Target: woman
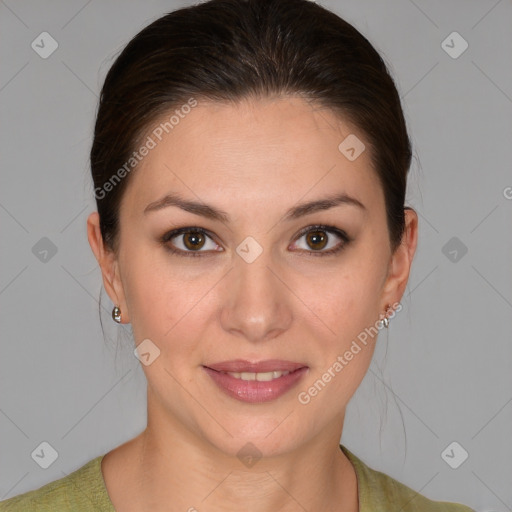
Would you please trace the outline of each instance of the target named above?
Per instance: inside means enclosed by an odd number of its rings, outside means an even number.
[[[417,244],[417,214],[404,203],[411,148],[396,87],[378,53],[356,29],[329,11],[307,0],[215,0],[168,14],[145,28],[128,44],[109,71],[102,90],[91,153],[91,166],[98,209],[87,220],[88,239],[102,271],[104,286],[113,303],[113,321],[132,325],[136,349],[148,382],[148,427],[137,437],[89,463],[67,477],[0,503],[0,510],[202,511],[298,511],[471,511],[463,505],[433,501],[367,465],[340,443],[346,406],[367,372],[379,333],[399,310]]]

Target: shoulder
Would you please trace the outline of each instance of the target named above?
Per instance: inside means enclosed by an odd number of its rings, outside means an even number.
[[[90,511],[101,512],[115,512],[108,496],[101,471],[101,460],[104,456],[99,456],[63,478],[51,482],[37,489],[21,494],[0,502],[0,512],[69,512],[86,512]]]
[[[476,512],[469,507],[458,503],[431,500],[389,476],[368,466],[344,446],[340,445],[342,450],[354,466],[358,480],[360,512],[386,509],[391,510],[399,510],[403,512]]]

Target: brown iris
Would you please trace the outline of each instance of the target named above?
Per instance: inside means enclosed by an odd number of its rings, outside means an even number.
[[[315,249],[323,249],[327,242],[327,237],[324,231],[320,230],[310,231],[307,235],[306,239],[309,246]]]
[[[189,249],[198,249],[202,248],[205,242],[205,238],[203,234],[199,232],[189,232],[183,234],[184,245]]]

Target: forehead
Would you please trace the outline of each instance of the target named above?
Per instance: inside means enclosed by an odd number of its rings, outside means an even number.
[[[175,110],[168,113],[152,123],[144,137],[150,137],[155,144],[132,173],[123,201],[133,206],[130,211],[142,211],[147,204],[172,191],[178,191],[187,197],[208,200],[222,195],[222,205],[243,206],[279,203],[286,207],[302,199],[313,199],[329,193],[342,192],[352,195],[362,202],[379,205],[383,201],[382,192],[371,162],[369,147],[363,134],[332,111],[298,97],[283,97],[245,100],[236,103],[200,102],[193,108],[169,121]],[[347,144],[358,153],[366,147],[354,160],[354,151],[346,153]]]

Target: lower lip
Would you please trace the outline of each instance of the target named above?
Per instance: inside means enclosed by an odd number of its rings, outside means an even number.
[[[308,367],[301,368],[284,376],[268,381],[246,381],[218,371],[203,366],[203,368],[210,376],[223,392],[240,401],[251,403],[258,403],[271,401],[281,396],[297,384],[301,380],[308,370]]]

